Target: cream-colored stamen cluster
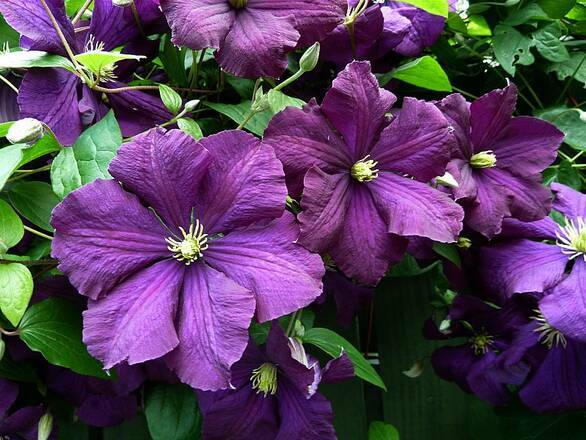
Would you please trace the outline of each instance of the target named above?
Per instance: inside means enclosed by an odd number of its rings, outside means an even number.
[[[475,354],[480,355],[486,354],[490,348],[494,343],[494,337],[490,335],[483,331],[477,334],[470,338],[470,342]]]
[[[483,151],[473,155],[470,159],[470,166],[474,168],[490,168],[496,166],[497,160],[496,155],[490,150],[486,150],[488,151]]]
[[[578,217],[576,221],[566,219],[566,226],[560,226],[560,231],[556,233],[557,239],[557,245],[562,249],[562,253],[569,255],[571,260],[580,256],[582,256],[586,262],[586,223],[582,217]]]
[[[165,240],[169,244],[168,249],[172,252],[175,259],[189,265],[203,256],[202,252],[208,248],[207,239],[208,235],[204,233],[203,225],[200,224],[198,219],[195,224],[191,224],[187,232],[181,227],[179,228],[183,236],[183,240],[179,241],[169,237]]]
[[[252,388],[257,390],[257,394],[262,392],[266,398],[267,394],[276,395],[278,385],[277,380],[277,370],[276,366],[270,363],[264,363],[252,371],[252,374],[250,379],[252,383]]]
[[[352,166],[351,171],[351,176],[359,182],[368,182],[373,180],[378,177],[379,170],[375,168],[378,162],[368,159],[371,156],[367,155],[367,156],[357,162]]]
[[[567,343],[565,336],[558,330],[554,327],[549,324],[543,314],[539,309],[533,311],[537,314],[531,318],[537,322],[539,326],[533,331],[539,334],[539,338],[540,342],[544,344],[550,350],[554,345],[557,346],[561,345],[564,349],[566,347]]]

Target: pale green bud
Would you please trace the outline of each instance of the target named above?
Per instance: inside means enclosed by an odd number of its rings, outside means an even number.
[[[459,237],[457,242],[456,245],[460,248],[464,249],[468,249],[472,246],[472,242],[469,238],[465,237]]]
[[[300,59],[299,64],[300,69],[305,72],[309,72],[313,70],[316,66],[319,60],[320,52],[320,45],[318,41],[306,50]]]
[[[268,95],[263,92],[261,87],[259,87],[256,92],[254,101],[251,106],[251,111],[254,113],[259,113],[269,109],[270,105],[268,99]]]
[[[191,100],[187,102],[184,106],[184,111],[186,112],[190,112],[194,110],[199,105],[201,101],[197,99],[193,100]]]
[[[470,159],[470,165],[474,168],[490,168],[495,166],[497,161],[496,155],[492,151],[488,150],[473,155]]]
[[[38,433],[37,440],[47,440],[49,437],[53,429],[53,417],[48,411],[39,419],[38,426]]]
[[[439,327],[439,331],[443,334],[448,334],[450,333],[451,321],[450,319],[445,319],[440,323]]]
[[[13,123],[9,129],[6,138],[11,144],[20,144],[22,143],[31,144],[39,140],[44,135],[44,128],[41,122],[32,118],[24,118]]]
[[[450,188],[455,188],[459,187],[459,185],[455,178],[448,172],[444,172],[446,173],[442,176],[436,177],[435,182],[439,185],[441,185]]]

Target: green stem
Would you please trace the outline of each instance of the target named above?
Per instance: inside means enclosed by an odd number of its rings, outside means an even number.
[[[19,91],[17,87],[12,84],[9,80],[2,75],[0,75],[0,80],[4,82],[7,85],[17,94],[19,93]]]
[[[523,82],[526,86],[532,96],[533,97],[540,108],[544,108],[543,104],[538,96],[525,77],[519,69],[518,72],[519,76]]]
[[[25,225],[24,224],[24,229],[29,232],[38,236],[49,240],[53,240],[53,237],[36,230]]]
[[[298,79],[305,73],[304,71],[300,69],[294,74],[275,87],[274,88],[275,91],[279,91],[294,82]]]
[[[459,93],[461,93],[461,94],[469,97],[473,99],[478,99],[478,96],[476,96],[470,93],[458,88],[454,86],[452,86],[453,90],[454,90]]]
[[[47,166],[32,170],[17,170],[16,169],[15,174],[20,174],[7,180],[7,183],[13,182],[37,173],[48,171],[51,169],[51,165],[47,165]]]
[[[10,264],[17,263],[22,264],[26,266],[57,266],[58,264],[57,260],[52,259],[44,260],[21,260],[17,261],[7,260],[1,260],[0,258],[0,264]]]
[[[13,330],[15,331],[10,331],[6,330],[0,326],[0,333],[5,335],[8,336],[15,336],[19,335],[20,331],[19,329]]]
[[[575,77],[582,66],[582,65],[586,59],[586,55],[584,55],[581,61],[570,78],[568,80],[564,86],[563,90],[562,91],[558,97],[555,104],[559,104],[564,96],[565,96]]]
[[[141,22],[140,16],[137,9],[134,1],[132,1],[130,5],[133,15],[141,36],[145,37],[146,36]]]
[[[242,123],[237,127],[238,130],[242,130],[251,119],[255,116],[257,112],[249,111],[249,112]]]
[[[286,334],[289,338],[291,336],[292,332],[294,329],[294,325],[301,315],[302,311],[302,309],[298,309],[300,310],[295,311],[290,319],[287,327]]]
[[[53,26],[65,49],[69,57],[76,68],[76,69],[80,70],[80,66],[76,59],[74,54],[67,40],[59,26],[53,14],[46,1],[47,0],[40,0],[40,1],[46,12]]]
[[[75,25],[81,18],[85,12],[89,7],[91,4],[93,0],[86,0],[86,1],[76,14],[72,20],[72,25]]]

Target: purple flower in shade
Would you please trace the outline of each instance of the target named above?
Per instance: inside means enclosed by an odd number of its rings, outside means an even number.
[[[17,438],[22,438],[25,440],[37,440],[37,428],[38,422],[45,411],[41,406],[31,407],[25,407],[9,413],[11,407],[15,402],[19,393],[19,388],[16,383],[0,378],[0,437]]]
[[[434,352],[431,359],[434,370],[444,380],[454,382],[467,392],[473,393],[494,405],[503,405],[510,397],[507,385],[524,383],[530,367],[520,359],[509,365],[498,365],[499,353],[508,348],[514,335],[513,331],[527,322],[514,301],[510,301],[502,308],[470,296],[456,296],[445,322],[450,324],[442,333],[430,320],[426,325],[426,338],[436,339],[467,338],[463,345],[453,345],[441,347]]]
[[[422,236],[444,242],[454,242],[462,226],[463,210],[446,195],[423,183],[444,172],[449,156],[450,135],[447,122],[434,105],[407,97],[399,114],[391,120],[385,116],[396,99],[393,94],[379,87],[368,62],[352,62],[337,78],[319,107],[314,99],[302,109],[289,108],[274,117],[266,130],[264,143],[273,147],[284,166],[290,193],[296,198],[303,192],[299,242],[313,251],[327,252],[346,275],[364,284],[376,284],[390,264],[402,258],[406,245],[402,236]]]
[[[23,78],[18,97],[21,118],[31,117],[45,122],[53,131],[62,144],[71,145],[82,131],[84,126],[101,119],[108,111],[102,102],[101,93],[94,92],[74,74],[64,69],[47,68],[43,69],[30,69]],[[79,23],[76,30],[67,17],[63,0],[46,0],[58,24],[74,53],[81,53],[103,43],[103,50],[110,50],[142,36],[130,8],[114,6],[111,0],[95,0],[92,17],[87,31]],[[46,11],[39,0],[22,1],[18,0],[5,0],[0,3],[0,11],[8,23],[22,35],[20,44],[24,49],[39,50],[66,56],[66,51],[52,24]],[[108,102],[119,118],[124,136],[133,136],[159,123],[166,122],[172,117],[159,98],[139,91],[134,90],[121,93],[108,93]],[[144,29],[158,30],[164,22],[157,0],[137,0],[135,3]],[[106,88],[118,88],[124,86],[120,81],[112,80],[98,84]]]
[[[234,389],[215,392],[198,392],[199,403],[203,416],[203,436],[207,439],[296,439],[319,440],[336,438],[332,424],[333,416],[331,405],[316,389],[320,383],[335,383],[354,376],[354,368],[348,357],[344,354],[328,363],[322,371],[317,360],[306,354],[301,344],[294,338],[287,338],[281,328],[274,324],[270,330],[266,346],[263,350],[250,341],[241,360],[234,364],[232,371]]]
[[[324,284],[324,295],[332,295],[335,301],[337,310],[337,320],[343,327],[349,327],[354,320],[355,316],[373,300],[375,291],[372,287],[361,286],[356,284],[339,272],[331,270],[327,270],[323,280]]]
[[[454,136],[457,142],[448,170],[460,185],[452,191],[456,199],[464,206],[466,212],[465,225],[489,238],[501,231],[503,218],[512,217],[525,221],[539,220],[547,215],[551,206],[551,192],[541,184],[541,172],[556,159],[558,148],[563,139],[563,134],[551,123],[532,117],[511,117],[516,106],[517,88],[511,84],[505,88],[492,91],[470,104],[459,94],[450,95],[436,105],[444,112],[454,130]]]
[[[286,192],[282,167],[271,148],[264,146],[254,137],[241,131],[228,131],[196,141],[178,130],[152,129],[121,147],[109,170],[116,180],[98,180],[71,193],[53,212],[52,223],[56,230],[52,253],[60,262],[60,268],[80,292],[91,299],[84,315],[84,339],[90,352],[109,368],[124,361],[133,364],[162,357],[183,382],[204,390],[216,390],[230,386],[230,366],[241,357],[248,340],[247,330],[253,314],[261,323],[284,315],[307,305],[320,295],[324,267],[320,258],[294,243],[299,231],[293,216],[284,212]]]
[[[210,47],[217,50],[216,57],[222,68],[235,75],[245,77],[280,76],[287,66],[287,53],[298,47],[306,47],[321,39],[339,23],[345,12],[346,0],[161,0],[161,6],[172,29],[173,43],[198,50]]]
[[[427,47],[433,45],[443,30],[445,23],[445,18],[431,14],[412,5],[391,1],[387,1],[380,3],[374,4],[367,8],[356,20],[353,27],[353,36],[352,38],[345,23],[339,24],[322,42],[322,58],[341,66],[345,65],[354,59],[375,61],[383,57],[392,51],[400,55],[412,57],[418,55]],[[356,8],[359,0],[348,0],[349,9]]]
[[[485,283],[493,293],[505,298],[517,293],[532,293],[540,299],[539,309],[549,323],[568,337],[586,343],[586,226],[584,222],[586,218],[586,196],[566,186],[553,183],[552,188],[555,194],[554,208],[565,216],[565,226],[557,225],[550,217],[529,224],[509,219],[504,225],[503,232],[507,235],[521,238],[482,248],[479,262]],[[529,238],[548,241],[534,241]]]

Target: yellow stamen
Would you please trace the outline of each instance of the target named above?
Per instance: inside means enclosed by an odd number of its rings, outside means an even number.
[[[169,237],[165,240],[169,244],[168,249],[174,254],[173,256],[179,261],[185,262],[187,266],[203,256],[202,252],[208,248],[207,239],[207,234],[204,234],[203,224],[202,226],[197,219],[195,224],[191,224],[187,232],[181,227],[179,228],[183,236],[183,240],[179,241]]]
[[[276,394],[278,385],[277,380],[277,369],[272,363],[264,363],[257,368],[254,369],[251,376],[252,388],[258,390],[257,394],[263,392],[265,397],[269,394],[273,395]]]
[[[351,176],[359,182],[370,182],[378,177],[379,170],[375,168],[378,163],[377,161],[367,159],[371,156],[367,155],[367,156],[357,162],[352,166],[351,171]]]

